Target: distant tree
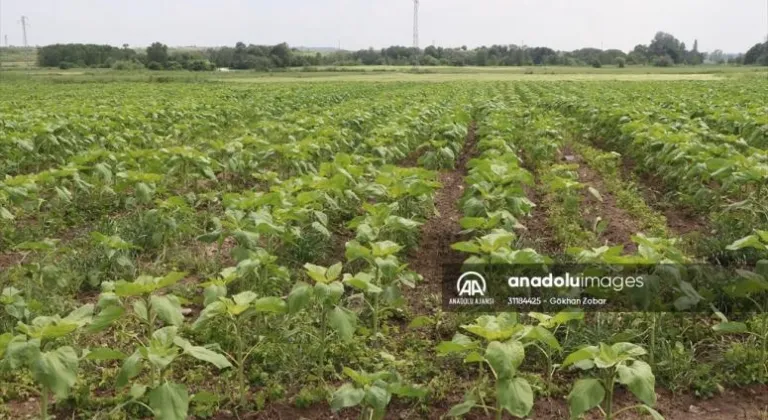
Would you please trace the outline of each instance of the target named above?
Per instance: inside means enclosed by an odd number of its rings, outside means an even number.
[[[704,58],[703,54],[698,51],[698,42],[696,39],[694,42],[693,48],[687,55],[686,60],[687,64],[696,65],[702,64]]]
[[[653,63],[655,67],[669,67],[674,66],[675,63],[673,59],[668,55],[663,55],[665,56],[660,56],[655,59]]]
[[[592,67],[597,68],[601,68],[602,66],[602,64],[600,60],[596,58],[593,58],[591,64]]]
[[[648,47],[650,55],[656,58],[667,56],[671,59],[674,64],[678,64],[684,61],[686,50],[685,45],[672,35],[664,32],[657,32],[654,38]]]
[[[146,48],[147,59],[150,63],[153,62],[160,64],[161,66],[165,66],[168,61],[168,46],[159,42],[155,42]]]
[[[161,70],[163,69],[163,65],[155,61],[151,61],[147,64],[147,68],[150,70]]]
[[[617,58],[616,59],[616,65],[620,68],[625,68],[626,63],[626,59],[622,58],[623,57],[619,57]]]
[[[743,64],[748,65],[756,64],[759,65],[768,65],[768,40],[764,43],[760,43],[756,44],[747,51],[743,58]]]
[[[717,49],[709,53],[707,57],[708,61],[719,64],[721,64],[725,63],[726,59],[725,55],[722,50]]]

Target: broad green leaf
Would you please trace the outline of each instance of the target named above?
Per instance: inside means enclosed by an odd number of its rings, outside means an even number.
[[[634,395],[640,400],[646,404],[652,406],[656,404],[655,382],[655,378],[649,365],[642,361],[636,360],[629,364],[619,364],[617,368],[619,382],[627,386]]]
[[[342,268],[342,264],[343,263],[339,262],[335,264],[331,266],[330,266],[326,272],[326,279],[330,282],[337,280],[341,274]]]
[[[640,407],[650,414],[653,420],[665,420],[663,416],[660,413],[654,409],[646,405],[641,405]]]
[[[148,387],[146,385],[140,384],[133,384],[130,389],[129,391],[129,395],[130,395],[132,399],[139,399],[144,396],[146,392]]]
[[[399,251],[404,247],[394,242],[390,241],[382,241],[380,242],[376,242],[371,244],[372,253],[374,257],[385,257],[394,254]]]
[[[434,320],[428,316],[417,316],[409,323],[408,327],[411,328],[418,328],[435,324]]]
[[[740,239],[725,247],[728,250],[739,250],[745,248],[754,248],[760,250],[766,250],[766,246],[762,243],[757,235],[751,235]]]
[[[746,324],[741,322],[734,322],[722,322],[713,326],[712,329],[715,331],[726,333],[744,333],[748,331]]]
[[[227,313],[227,307],[225,303],[221,301],[215,301],[204,308],[201,312],[197,320],[193,323],[192,328],[195,329],[199,328],[211,319],[223,314]]]
[[[85,331],[92,333],[101,331],[110,326],[113,322],[121,317],[126,310],[121,306],[113,305],[115,306],[108,306],[99,312],[93,319],[90,325],[89,324]]]
[[[533,392],[528,382],[522,378],[519,377],[515,378],[498,380],[496,384],[496,393],[499,405],[504,409],[514,416],[523,418],[529,414],[533,406]]]
[[[356,388],[351,384],[348,383],[343,385],[334,392],[332,398],[330,405],[331,409],[335,412],[345,408],[357,406],[362,401],[365,396],[365,390]]]
[[[563,369],[564,368],[582,361],[594,358],[597,354],[599,350],[597,346],[589,346],[574,352],[567,356],[562,365]]]
[[[165,296],[152,295],[150,298],[150,304],[152,309],[160,319],[173,326],[179,326],[183,323],[184,319],[181,306],[177,297],[172,295],[163,295]]]
[[[322,283],[324,284],[329,282],[326,276],[327,268],[309,263],[305,263],[304,266],[308,276],[318,283]]]
[[[287,309],[289,313],[294,314],[298,312],[307,306],[312,296],[313,288],[306,283],[300,282],[295,285],[289,294],[286,299]]]
[[[391,394],[389,390],[377,383],[367,388],[364,399],[366,405],[373,407],[376,413],[383,414],[391,399]]]
[[[208,362],[221,369],[232,367],[231,363],[227,359],[224,355],[220,354],[201,346],[188,346],[183,349],[185,354],[187,354],[199,360]]]
[[[371,257],[371,251],[367,248],[362,245],[358,242],[353,240],[346,243],[345,246],[345,257],[349,263],[361,258],[365,259]]]
[[[493,369],[499,379],[508,379],[513,377],[516,373],[517,369],[524,359],[524,349],[521,343],[514,341],[503,343],[495,341],[489,344],[485,353],[485,357],[489,364]]]
[[[180,384],[165,382],[149,392],[149,405],[154,412],[155,418],[165,420],[186,420],[188,415],[189,397],[186,387]]]
[[[31,364],[30,369],[35,380],[39,384],[51,390],[59,398],[63,399],[67,397],[70,389],[75,383],[77,375],[78,359],[76,352],[72,347],[64,346],[52,351],[40,353],[37,358],[31,360]]]
[[[426,388],[418,386],[408,384],[398,383],[394,383],[389,385],[389,391],[393,394],[401,397],[414,398],[424,398],[430,392]]]
[[[356,317],[354,313],[344,308],[337,306],[328,314],[328,320],[329,324],[339,335],[342,340],[347,341],[352,340],[356,327]]]
[[[253,307],[257,312],[280,313],[285,313],[287,310],[287,306],[284,300],[278,297],[264,297],[257,300],[253,302]]]
[[[590,378],[577,380],[568,396],[569,408],[571,418],[577,418],[592,409],[600,405],[605,397],[605,390],[599,379]]]
[[[446,415],[449,417],[459,417],[464,415],[470,412],[476,405],[476,401],[472,400],[467,400],[459,404],[453,406]]]
[[[130,380],[139,374],[142,368],[142,357],[140,352],[137,349],[133,354],[124,360],[116,380],[116,386],[119,388],[126,386]]]

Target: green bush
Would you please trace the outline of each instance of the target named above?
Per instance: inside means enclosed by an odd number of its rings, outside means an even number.
[[[59,65],[59,68],[64,70],[74,68],[75,66],[75,64],[71,62],[66,61],[62,61]]]

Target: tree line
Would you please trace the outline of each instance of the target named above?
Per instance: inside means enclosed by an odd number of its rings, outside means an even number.
[[[378,65],[465,66],[529,66],[536,65],[569,66],[638,65],[670,66],[679,65],[698,65],[705,62],[768,65],[768,42],[755,45],[746,54],[728,57],[718,50],[708,54],[699,51],[697,40],[689,51],[685,43],[668,33],[658,32],[649,44],[639,44],[627,53],[614,49],[583,48],[573,51],[559,51],[546,47],[528,47],[514,44],[485,46],[472,49],[466,47],[452,48],[429,46],[423,49],[400,46],[393,46],[376,50],[372,48],[355,51],[337,51],[325,54],[299,50],[284,43],[269,46],[238,43],[234,46],[202,49],[174,50],[157,41],[143,51],[138,51],[125,44],[121,48],[108,45],[80,44],[57,44],[38,48],[38,65],[45,67],[109,67],[117,69],[147,68],[153,70],[185,70],[199,71],[212,70],[218,67],[267,71],[292,67]]]

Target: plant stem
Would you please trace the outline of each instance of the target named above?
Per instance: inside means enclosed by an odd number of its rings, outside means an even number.
[[[321,312],[321,337],[320,348],[318,372],[318,377],[322,380],[324,373],[324,366],[326,346],[327,324],[327,317],[325,308],[323,308]]]
[[[655,365],[655,350],[656,336],[657,314],[652,312],[651,316],[651,320],[650,345],[650,351],[649,358],[650,364],[653,368]]]
[[[605,385],[607,392],[606,407],[605,412],[606,412],[605,416],[606,420],[613,420],[613,402],[614,390],[615,374],[615,370],[611,370],[610,374],[608,376],[608,381]]]
[[[152,310],[151,301],[149,295],[145,299],[145,303],[147,310],[147,340],[150,341],[154,332],[154,321],[155,323],[154,315],[154,311]],[[156,379],[157,373],[154,367],[150,369],[150,389],[153,389],[156,385]]]
[[[238,366],[237,377],[239,392],[239,407],[245,407],[246,382],[245,384],[244,364],[245,358],[243,340],[238,331],[236,323],[233,320],[233,324],[235,335],[237,338]]]
[[[41,398],[40,402],[41,416],[42,420],[48,420],[48,407],[49,391],[47,387],[43,386],[40,394]]]

